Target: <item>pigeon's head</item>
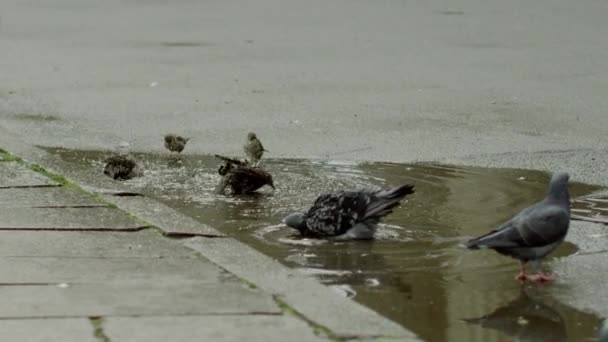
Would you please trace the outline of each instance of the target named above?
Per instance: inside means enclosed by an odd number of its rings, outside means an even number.
[[[164,136],[164,141],[167,143],[171,143],[173,139],[173,135],[172,134],[168,134]]]
[[[548,197],[558,200],[569,200],[570,196],[569,195],[568,188],[569,174],[561,172],[563,173],[556,173],[552,176],[549,187],[548,192]]]
[[[250,141],[256,139],[257,139],[257,137],[255,133],[253,132],[249,132],[247,136],[247,140]]]
[[[306,225],[304,213],[298,212],[297,213],[293,213],[289,215],[284,219],[284,223],[288,226],[297,230],[300,231],[304,230],[306,227]]]

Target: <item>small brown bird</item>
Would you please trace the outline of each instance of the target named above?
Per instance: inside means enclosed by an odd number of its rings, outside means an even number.
[[[216,193],[223,194],[226,188],[230,187],[234,195],[246,194],[254,192],[265,185],[268,185],[274,189],[275,189],[272,176],[266,171],[258,167],[254,167],[243,165],[240,166],[228,163],[230,166],[225,169],[225,173],[216,190]]]
[[[184,138],[178,135],[172,134],[167,134],[164,138],[164,145],[169,151],[174,152],[181,153],[184,149],[187,142],[191,138]]]
[[[136,177],[141,176],[142,172],[138,164],[133,160],[123,155],[116,155],[110,157],[105,160],[106,164],[104,168],[104,174],[116,180],[127,180]]]
[[[270,152],[264,148],[261,142],[257,137],[255,133],[249,132],[247,136],[247,140],[243,147],[243,149],[249,161],[253,166],[257,166],[262,157],[265,152]]]
[[[241,160],[235,158],[227,157],[221,155],[215,154],[214,156],[219,159],[225,162],[223,163],[225,164],[221,164],[218,169],[218,173],[222,176],[225,176],[228,172],[230,170],[239,166],[249,166],[247,159]]]

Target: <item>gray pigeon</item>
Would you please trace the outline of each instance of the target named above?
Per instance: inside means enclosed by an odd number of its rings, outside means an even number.
[[[164,145],[169,151],[174,152],[181,153],[184,149],[187,142],[190,138],[184,138],[178,135],[172,134],[167,134],[164,138]]]
[[[565,173],[556,173],[551,179],[546,196],[543,200],[529,207],[524,209],[508,221],[489,233],[471,240],[466,243],[465,247],[469,249],[491,248],[501,254],[510,256],[520,260],[520,272],[517,277],[521,282],[527,279],[535,281],[551,281],[555,277],[541,273],[533,275],[525,275],[525,264],[530,261],[537,269],[542,259],[561,244],[565,238],[568,231],[570,219],[570,205],[568,187],[569,176]]]
[[[243,148],[246,155],[252,165],[257,166],[262,157],[265,152],[270,152],[263,148],[261,141],[257,137],[255,133],[249,132],[247,136],[247,140]]]
[[[414,193],[414,185],[407,184],[398,187],[377,191],[340,192],[324,194],[318,197],[311,208],[305,213],[293,213],[286,217],[284,221],[286,225],[298,230],[302,236],[321,238],[325,237],[338,240],[361,239],[372,239],[378,222],[395,208],[406,195]]]

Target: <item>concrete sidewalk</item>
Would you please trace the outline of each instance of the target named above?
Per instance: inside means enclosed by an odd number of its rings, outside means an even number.
[[[4,302],[0,309],[0,334],[4,340],[20,341],[283,341],[288,338],[295,341],[346,340],[417,340],[413,334],[372,311],[337,294],[314,280],[291,270],[207,226],[203,226],[163,205],[141,196],[121,196],[119,191],[90,193],[62,177],[7,153],[1,153],[0,169],[0,292]],[[29,155],[43,156],[44,152],[32,147]]]

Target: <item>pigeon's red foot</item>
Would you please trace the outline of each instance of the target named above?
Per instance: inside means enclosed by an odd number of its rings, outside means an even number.
[[[538,274],[528,276],[528,279],[532,280],[530,281],[543,282],[547,282],[555,280],[555,276],[542,273],[543,272],[539,272]]]
[[[528,276],[523,272],[520,272],[515,278],[515,279],[520,281],[523,282],[525,281],[530,277]]]

